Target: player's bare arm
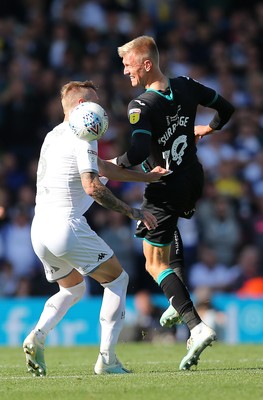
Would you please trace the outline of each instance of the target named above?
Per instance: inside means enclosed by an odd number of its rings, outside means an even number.
[[[90,196],[99,204],[108,209],[111,209],[124,215],[130,218],[135,220],[139,220],[143,221],[147,229],[153,229],[157,226],[157,222],[155,217],[150,213],[141,209],[133,208],[128,205],[116,197],[114,195],[108,188],[101,183],[99,179],[98,174],[94,173],[86,172],[81,174],[82,185],[86,193]]]
[[[194,131],[196,142],[197,143],[199,139],[200,139],[205,136],[213,133],[215,131],[208,125],[196,125],[194,129]]]
[[[109,160],[103,160],[98,158],[99,172],[101,176],[104,176],[111,180],[117,180],[123,182],[146,182],[150,183],[159,180],[163,176],[168,175],[169,171],[159,166],[155,167],[151,172],[146,173],[129,169],[123,168],[114,164]]]

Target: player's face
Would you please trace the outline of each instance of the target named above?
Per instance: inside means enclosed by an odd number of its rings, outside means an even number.
[[[141,86],[145,86],[146,71],[145,68],[145,62],[142,62],[139,57],[132,53],[127,53],[129,54],[124,55],[123,59],[124,71],[124,75],[128,75],[130,79],[132,87]]]

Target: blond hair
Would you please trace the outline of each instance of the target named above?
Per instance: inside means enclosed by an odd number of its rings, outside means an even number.
[[[141,57],[141,61],[145,61],[147,59],[151,60],[154,64],[159,64],[159,54],[157,46],[154,39],[152,37],[148,36],[140,36],[127,43],[122,46],[118,47],[118,53],[121,58],[122,58],[127,54],[132,52],[133,53]]]
[[[76,101],[79,97],[83,97],[86,101],[90,101],[90,92],[91,90],[96,92],[98,88],[97,87],[92,81],[87,80],[85,81],[71,81],[66,84],[62,87],[60,92],[63,108],[70,108],[75,105]]]

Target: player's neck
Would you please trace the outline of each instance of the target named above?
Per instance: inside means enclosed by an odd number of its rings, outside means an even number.
[[[145,87],[145,89],[161,90],[162,91],[166,90],[169,85],[169,79],[164,75],[160,72],[160,73],[154,75],[150,81],[149,81]]]

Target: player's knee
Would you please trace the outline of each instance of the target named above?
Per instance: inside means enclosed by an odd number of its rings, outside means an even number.
[[[115,279],[112,281],[107,283],[103,283],[101,284],[104,288],[108,287],[109,288],[114,288],[115,286],[120,287],[124,288],[122,289],[127,289],[127,288],[129,281],[129,277],[126,271],[122,270],[121,274]]]
[[[125,270],[123,270],[121,274],[120,274],[118,278],[117,278],[113,281],[115,285],[116,284],[123,286],[123,288],[127,288],[129,281],[129,276]]]
[[[66,288],[60,286],[60,291],[64,294],[70,297],[71,297],[72,304],[74,304],[78,302],[81,299],[85,292],[86,288],[86,284],[84,280],[82,282],[72,287]]]

